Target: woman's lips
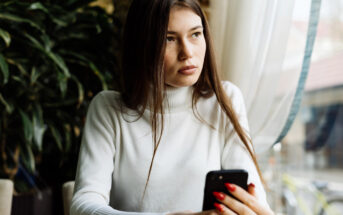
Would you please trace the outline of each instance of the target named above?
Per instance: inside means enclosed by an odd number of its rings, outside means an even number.
[[[190,75],[194,74],[197,70],[197,67],[192,65],[191,66],[187,66],[183,67],[179,70],[177,71],[180,73],[184,75]]]

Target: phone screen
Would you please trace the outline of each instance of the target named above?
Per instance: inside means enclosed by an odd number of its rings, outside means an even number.
[[[222,192],[227,194],[233,197],[229,192],[225,186],[224,183],[231,183],[239,186],[246,190],[248,186],[247,183],[248,176],[248,172],[242,169],[234,169],[230,170],[225,170],[211,171],[207,173],[205,185],[204,196],[203,207],[203,211],[208,210],[214,209],[214,203],[217,202],[219,203],[213,195],[214,191],[218,192]]]

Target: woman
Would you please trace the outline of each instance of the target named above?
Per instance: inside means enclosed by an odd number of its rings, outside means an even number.
[[[188,214],[192,213],[237,214],[272,214],[267,203],[255,157],[247,133],[248,126],[243,99],[239,89],[229,82],[220,82],[217,74],[208,26],[203,13],[195,0],[134,0],[128,14],[124,36],[123,67],[123,83],[121,93],[110,91],[102,92],[94,98],[89,108],[81,147],[74,195],[70,214],[165,214],[173,213]],[[232,184],[227,187],[241,202],[233,199],[221,193],[214,194],[221,204],[216,204],[216,210],[201,212],[205,177],[208,171],[212,170],[233,168],[246,169],[249,173],[249,187],[247,192]]]

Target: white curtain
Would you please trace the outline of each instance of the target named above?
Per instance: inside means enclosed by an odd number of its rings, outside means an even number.
[[[284,126],[288,116],[301,70],[302,56],[306,41],[306,33],[291,28],[294,20],[300,18],[295,9],[296,3],[298,8],[302,7],[302,12],[306,6],[308,13],[300,15],[304,18],[309,16],[311,1],[307,0],[259,0],[255,1],[247,0],[211,0],[210,5],[210,25],[212,32],[219,66],[223,79],[232,81],[241,89],[246,102],[251,134],[257,153],[261,153],[270,147],[276,140]]]

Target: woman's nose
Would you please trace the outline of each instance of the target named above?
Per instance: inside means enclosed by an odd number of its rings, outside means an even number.
[[[180,49],[179,55],[179,59],[181,60],[185,60],[192,57],[193,55],[192,45],[190,44],[186,41],[182,42]]]

